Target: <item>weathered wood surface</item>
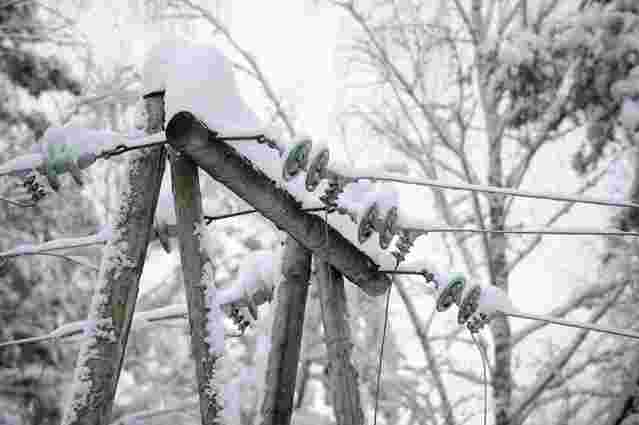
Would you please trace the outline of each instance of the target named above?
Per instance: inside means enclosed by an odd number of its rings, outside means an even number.
[[[71,396],[66,406],[62,425],[101,425],[108,424],[137,297],[139,280],[145,261],[156,206],[165,165],[164,147],[154,147],[127,155],[128,170],[122,182],[123,187],[120,198],[120,206],[112,225],[113,237],[105,246],[98,279],[88,318],[96,324],[87,333],[87,338],[83,344],[77,361]],[[164,104],[161,96],[145,100],[148,119],[146,132],[150,134],[161,131],[164,117]]]
[[[351,362],[352,345],[350,327],[347,319],[348,317],[347,304],[343,277],[337,270],[324,261],[316,258],[316,265],[325,341],[327,349],[329,366],[329,379],[331,390],[331,399],[336,419],[337,425],[363,425],[364,417],[361,406],[357,372]]]
[[[278,285],[271,337],[271,348],[269,353],[265,383],[265,392],[261,409],[262,419],[262,425],[289,425],[292,413],[304,320],[311,264],[311,252],[289,236],[286,243],[282,265],[282,272],[285,279]]]
[[[216,386],[210,385],[215,372],[217,356],[210,353],[207,341],[207,325],[206,282],[202,282],[203,268],[208,259],[200,250],[200,239],[195,233],[197,226],[202,223],[202,201],[197,166],[188,158],[170,153],[170,157],[172,180],[172,186],[175,203],[177,237],[178,237],[191,336],[190,340],[192,353],[194,358],[201,417],[201,423],[205,425],[222,424],[220,416],[222,406]]]
[[[266,176],[241,156],[228,144],[213,140],[212,134],[203,126],[193,126],[198,121],[188,112],[177,113],[167,126],[167,137],[172,147],[190,158],[209,175],[226,186],[308,249],[316,256],[329,262],[350,280],[370,295],[378,296],[385,293],[390,284],[389,276],[379,272],[377,265],[359,249],[319,217],[302,211],[300,204],[287,192],[279,188]],[[189,130],[193,132],[193,136],[178,140],[171,134],[181,134]]]

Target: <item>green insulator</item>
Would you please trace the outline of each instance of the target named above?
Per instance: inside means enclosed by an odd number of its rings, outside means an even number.
[[[439,292],[436,305],[437,311],[441,312],[446,310],[454,304],[461,305],[461,298],[466,282],[465,277],[461,274],[453,274],[443,288]]]

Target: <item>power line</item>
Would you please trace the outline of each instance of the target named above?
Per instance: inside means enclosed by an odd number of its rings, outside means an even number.
[[[458,232],[479,233],[510,234],[530,234],[553,235],[567,235],[582,236],[592,235],[615,236],[639,236],[639,232],[629,232],[613,229],[605,229],[601,230],[588,228],[520,228],[522,229],[513,228],[500,230],[496,229],[487,229],[459,227],[433,226],[424,226],[417,228],[408,228],[405,230],[415,230],[430,233]]]
[[[492,186],[461,183],[448,183],[430,179],[418,179],[389,176],[359,176],[351,178],[354,181],[365,180],[391,182],[428,187],[435,187],[445,189],[470,191],[474,192],[498,194],[519,197],[560,201],[620,207],[624,207],[639,208],[639,204],[622,201],[614,201],[596,198],[581,196],[574,196],[550,193],[526,191]]]
[[[639,333],[623,330],[622,329],[574,321],[549,316],[526,313],[519,311],[502,311],[505,315],[513,317],[545,322],[558,325],[563,326],[581,329],[585,329],[597,332],[630,338],[639,340]]]

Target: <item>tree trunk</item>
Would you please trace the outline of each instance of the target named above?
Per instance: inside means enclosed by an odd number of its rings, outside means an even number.
[[[115,214],[112,239],[105,246],[97,284],[88,318],[95,324],[88,331],[77,361],[71,397],[65,409],[62,425],[101,425],[108,424],[137,297],[139,280],[144,264],[165,163],[164,147],[156,147],[129,154],[128,171],[123,180],[119,211]],[[151,134],[162,130],[164,116],[164,103],[162,97],[153,97],[146,100],[148,119],[146,133]]]
[[[318,283],[327,351],[329,364],[329,372],[332,400],[337,425],[363,425],[364,417],[361,406],[358,381],[358,374],[351,362],[351,354],[353,345],[351,339],[344,285],[344,280],[341,274],[326,262],[316,257],[316,266],[318,274]]]
[[[311,252],[305,248],[292,238],[288,236],[284,254],[282,270],[285,279],[278,285],[271,337],[271,349],[269,353],[265,384],[265,393],[261,409],[262,419],[262,425],[288,425],[291,419],[303,328],[311,263]]]
[[[207,282],[203,280],[203,267],[207,260],[206,256],[201,252],[200,238],[194,234],[198,225],[202,225],[203,221],[202,202],[197,167],[189,158],[170,154],[173,190],[177,223],[177,231],[188,311],[189,322],[191,335],[191,348],[195,365],[202,425],[222,424],[220,416],[222,405],[218,391],[218,387],[214,381],[215,370],[218,353],[212,353],[207,342],[208,333],[207,328]]]
[[[509,320],[505,315],[499,315],[490,322],[490,328],[493,336],[495,365],[492,375],[492,381],[495,403],[496,425],[507,425],[509,421],[509,412],[512,400],[511,341],[511,332]],[[506,248],[507,242],[505,234],[494,234],[489,235],[490,255],[489,261],[493,280],[492,284],[508,292],[508,274],[506,254]],[[491,138],[490,142],[489,167],[489,184],[500,188],[503,184],[503,167],[501,155],[501,137]],[[504,230],[505,214],[505,204],[504,197],[489,196],[489,216],[491,229]]]

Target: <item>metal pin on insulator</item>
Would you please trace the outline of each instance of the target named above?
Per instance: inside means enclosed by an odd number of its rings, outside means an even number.
[[[396,245],[396,251],[391,253],[396,259],[398,264],[404,261],[410,250],[413,246],[415,241],[419,236],[423,234],[427,234],[427,232],[422,231],[402,229],[399,232],[400,237]]]
[[[328,165],[330,158],[329,150],[326,147],[316,154],[309,164],[305,182],[306,190],[310,192],[315,191],[321,180],[328,177]]]
[[[398,232],[396,227],[398,218],[398,208],[394,206],[389,209],[379,231],[379,242],[380,248],[384,250],[388,248],[394,236]]]
[[[359,222],[358,229],[358,242],[363,245],[372,235],[376,228],[375,225],[376,224],[379,212],[377,205],[377,203],[372,203],[365,211],[362,216]]]
[[[312,141],[309,139],[304,139],[293,146],[286,155],[283,166],[282,174],[284,181],[289,181],[299,174],[302,170],[306,170],[307,168],[309,158],[312,147]]]
[[[337,201],[338,197],[343,191],[344,183],[339,177],[335,175],[330,177],[328,185],[323,195],[318,198],[327,206],[327,212],[331,213],[338,210]]]
[[[483,312],[479,312],[479,313],[472,315],[468,321],[466,325],[471,333],[476,333],[480,331],[484,326],[490,322],[490,317]]]
[[[37,179],[35,174],[31,174],[24,178],[23,185],[28,192],[31,196],[32,200],[37,203],[44,198],[47,194],[47,192],[41,183]]]
[[[480,285],[473,285],[468,291],[462,294],[463,298],[460,305],[459,303],[458,320],[458,324],[463,324],[467,322],[472,315],[476,312],[479,305],[479,299],[481,295],[481,289]]]

